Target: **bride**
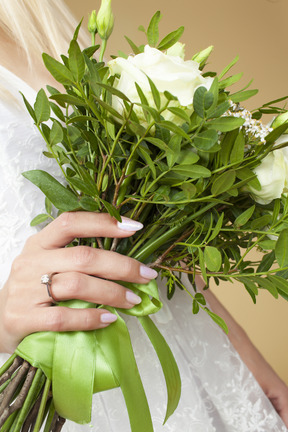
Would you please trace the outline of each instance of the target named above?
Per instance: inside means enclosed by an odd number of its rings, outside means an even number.
[[[43,195],[20,175],[23,171],[39,168],[61,177],[53,160],[43,157],[45,147],[23,105],[20,90],[32,104],[38,89],[48,83],[54,85],[39,60],[43,51],[54,54],[65,52],[77,24],[62,0],[0,0],[0,32],[1,42],[0,91],[1,95],[0,156],[1,249],[0,256],[0,348],[1,364],[27,334],[39,331],[61,331],[88,330],[106,327],[118,318],[106,310],[100,309],[73,310],[63,307],[51,307],[52,298],[63,300],[74,298],[128,309],[142,300],[134,294],[113,281],[118,280],[146,283],[158,275],[155,271],[130,258],[111,252],[88,249],[84,247],[64,248],[74,237],[129,237],[143,227],[139,223],[125,218],[120,224],[107,215],[88,213],[63,214],[40,232],[28,225],[34,216],[44,211]],[[153,318],[172,350],[180,369],[182,384],[182,392],[179,408],[163,427],[165,408],[165,386],[155,353],[131,317],[127,319],[136,358],[151,410],[155,431],[177,432],[181,429],[185,432],[285,432],[288,426],[288,389],[252,344],[245,333],[210,292],[204,293],[212,309],[225,319],[230,331],[228,339],[206,314],[192,315],[185,293],[178,291],[170,304],[162,290],[163,309]],[[82,426],[66,422],[64,431],[79,431],[126,432],[130,430],[121,390],[117,389],[94,395],[92,425]],[[49,294],[40,282],[41,275],[55,272]]]

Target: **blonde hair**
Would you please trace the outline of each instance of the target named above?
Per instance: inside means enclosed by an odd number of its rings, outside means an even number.
[[[6,39],[12,41],[17,48],[17,52],[11,52],[11,56],[15,56],[15,64],[20,63],[24,60],[27,65],[28,70],[37,70],[37,77],[41,77],[45,70],[42,60],[42,53],[45,52],[54,57],[59,58],[61,54],[66,54],[75,30],[78,23],[73,15],[63,0],[0,0],[0,36],[4,37],[4,44]],[[12,103],[19,106],[19,102],[7,87],[2,81],[0,75],[0,100]],[[79,34],[78,41],[82,47],[89,46],[90,40],[88,33],[82,28]],[[5,58],[0,58],[0,62],[5,67]],[[21,78],[21,70],[19,77]]]
[[[77,24],[75,18],[63,0],[0,0],[0,28],[6,35],[17,43],[17,46],[25,51],[30,67],[34,59],[40,59],[43,51],[55,57],[67,52],[68,44],[72,37]],[[81,45],[89,43],[89,38],[83,31],[79,39]]]

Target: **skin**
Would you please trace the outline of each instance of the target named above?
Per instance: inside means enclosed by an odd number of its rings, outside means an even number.
[[[137,283],[148,283],[157,273],[133,259],[114,252],[96,249],[85,246],[64,247],[77,237],[129,237],[136,232],[120,229],[116,221],[107,214],[76,212],[63,214],[41,231],[28,239],[21,254],[14,260],[9,278],[0,293],[0,352],[13,352],[21,340],[28,334],[39,331],[60,331],[89,330],[106,327],[109,323],[107,319],[112,321],[117,318],[104,309],[72,309],[64,307],[51,307],[53,301],[48,295],[45,285],[40,283],[41,275],[53,272],[57,273],[52,277],[51,294],[55,300],[79,299],[100,304],[123,308],[130,308],[140,302],[140,298],[131,296],[131,291],[113,281],[118,280]],[[144,270],[152,273],[151,277],[143,277],[140,272]]]

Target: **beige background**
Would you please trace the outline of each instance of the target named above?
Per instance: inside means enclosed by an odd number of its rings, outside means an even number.
[[[160,26],[160,38],[181,25],[185,25],[185,31],[181,41],[186,43],[186,58],[191,57],[195,52],[214,44],[214,52],[211,57],[210,69],[220,72],[237,54],[241,57],[234,71],[239,72],[243,71],[242,87],[254,78],[251,88],[260,88],[260,93],[246,104],[251,109],[271,100],[288,94],[288,65],[287,32],[288,0],[215,0],[196,1],[186,0],[169,1],[165,0],[111,0],[115,17],[115,27],[107,49],[107,55],[114,54],[119,50],[129,53],[130,49],[124,38],[125,34],[137,43],[144,43],[143,34],[136,30],[140,24],[147,26],[151,17],[159,9],[163,15]],[[255,306],[242,286],[234,284],[224,284],[215,289],[216,294],[245,329],[255,344],[282,377],[288,383],[288,338],[287,334],[288,324],[288,304],[283,300],[276,300],[266,292],[261,292]],[[65,0],[79,19],[83,16],[86,23],[90,10],[99,8],[100,0]]]

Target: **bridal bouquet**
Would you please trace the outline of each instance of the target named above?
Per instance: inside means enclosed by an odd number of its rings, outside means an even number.
[[[237,58],[218,74],[207,70],[206,65],[212,46],[194,55],[191,60],[184,60],[184,46],[179,40],[183,32],[182,26],[159,41],[159,11],[154,15],[147,29],[139,27],[147,39],[147,44],[138,46],[127,38],[133,54],[126,56],[123,52],[106,63],[102,60],[113,26],[113,17],[109,1],[104,0],[97,15],[93,12],[88,23],[93,45],[81,51],[77,41],[80,24],[76,30],[67,54],[62,56],[62,63],[44,53],[44,63],[57,82],[63,85],[63,93],[48,85],[49,96],[41,88],[33,107],[23,98],[27,108],[47,145],[46,156],[56,160],[63,174],[63,184],[41,169],[25,172],[24,176],[40,188],[46,196],[47,214],[38,215],[31,223],[36,225],[53,219],[55,212],[74,211],[107,212],[119,221],[125,216],[144,223],[144,229],[128,239],[76,239],[70,246],[79,243],[128,255],[157,269],[167,283],[167,296],[172,302],[175,289],[184,289],[191,300],[191,313],[197,314],[201,308],[227,332],[226,324],[207,307],[204,295],[196,291],[195,276],[201,274],[208,289],[211,279],[218,283],[240,281],[255,302],[259,290],[267,290],[274,296],[288,298],[288,257],[286,251],[288,239],[288,134],[288,114],[284,106],[287,96],[268,103],[250,112],[243,106],[243,102],[258,92],[247,87],[234,92],[230,87],[241,79],[241,74],[229,74]],[[129,288],[142,297],[142,303],[129,310],[110,310],[122,316],[106,329],[88,332],[54,333],[38,333],[26,337],[0,372],[0,431],[38,430],[45,421],[45,431],[60,430],[65,417],[80,423],[89,422],[93,393],[120,386],[126,401],[132,432],[153,431],[153,426],[123,314],[132,314],[141,323],[156,351],[166,379],[168,398],[166,420],[176,408],[180,397],[180,382],[178,369],[170,349],[149,316],[161,308],[156,282],[145,285],[129,284]],[[63,304],[68,307],[83,308],[103,306],[74,300]],[[192,289],[187,289],[181,280],[181,273],[188,274]],[[264,114],[271,114],[268,127],[263,120]],[[253,249],[259,252],[256,257],[250,254]],[[95,35],[101,44],[95,45]]]

